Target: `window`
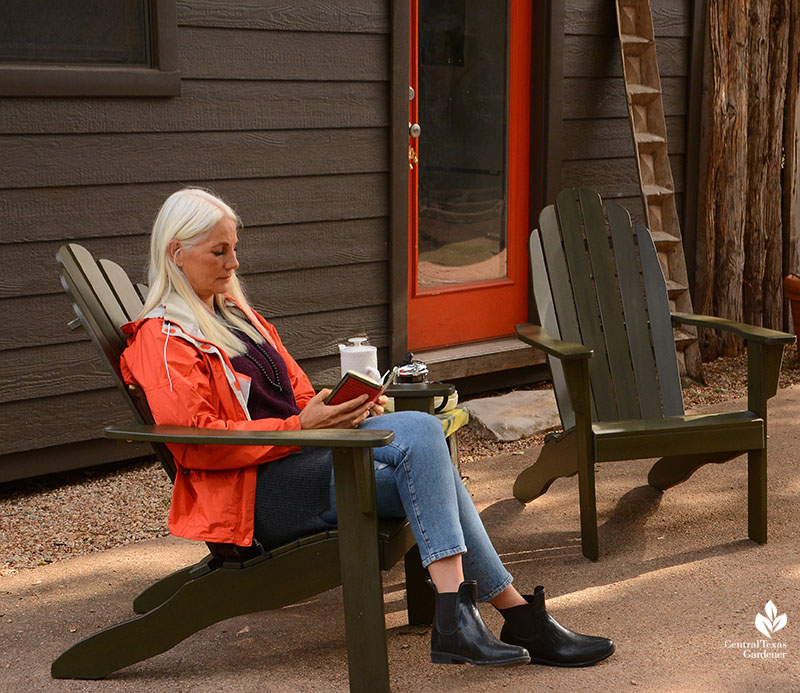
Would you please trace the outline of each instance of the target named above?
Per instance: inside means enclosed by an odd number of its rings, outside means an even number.
[[[3,0],[3,16],[0,25],[0,96],[168,96],[180,94],[180,77],[177,64],[177,25],[175,0],[42,0]]]

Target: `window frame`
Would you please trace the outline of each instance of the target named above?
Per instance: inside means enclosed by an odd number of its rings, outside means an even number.
[[[43,64],[24,64],[0,63],[0,96],[21,96],[36,97],[59,96],[94,97],[121,97],[150,96],[157,97],[180,96],[181,86],[177,45],[177,17],[176,0],[150,0],[151,18],[151,36],[153,63],[151,67],[117,65]]]

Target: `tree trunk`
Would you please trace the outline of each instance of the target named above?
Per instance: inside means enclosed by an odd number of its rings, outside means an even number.
[[[783,227],[783,254],[782,275],[786,276],[790,273],[800,273],[800,183],[800,104],[798,103],[800,90],[800,3],[792,2],[791,6],[788,67],[787,76],[787,88],[784,119],[784,132],[783,207],[782,211]],[[790,311],[784,311],[783,329],[790,329]],[[795,332],[800,329],[800,325],[794,325]]]
[[[747,112],[748,102],[747,79],[747,2],[743,0],[718,0],[710,3],[708,20],[711,76],[710,112],[712,135],[707,151],[706,174],[698,224],[698,237],[704,240],[698,247],[706,257],[698,257],[698,266],[704,265],[710,273],[708,280],[698,291],[700,311],[738,321],[742,319],[742,289],[744,262],[745,197],[743,187],[747,179]],[[701,347],[705,360],[737,353],[741,348],[741,340],[731,335],[702,330]]]
[[[706,174],[698,210],[698,230],[696,292],[700,311],[780,330],[784,324],[783,280],[789,266],[795,267],[800,261],[800,231],[798,227],[798,172],[800,161],[798,88],[800,39],[800,3],[795,0],[711,0],[708,5],[709,51],[708,117],[710,136],[703,164]],[[705,360],[738,353],[743,345],[738,338],[703,331],[701,347]],[[782,173],[781,155],[785,154],[786,167]]]
[[[765,155],[768,145],[769,132],[764,125],[768,117],[770,101],[767,76],[769,70],[770,44],[769,37],[771,0],[751,0],[749,4],[747,42],[748,68],[748,80],[750,87],[748,91],[747,136],[746,220],[744,237],[743,308],[743,321],[760,326],[763,312],[765,261],[765,245],[767,232],[766,209],[769,192],[767,184],[769,161]]]
[[[796,0],[772,0],[769,21],[769,53],[767,78],[769,102],[765,120],[761,122],[761,128],[766,130],[767,136],[763,155],[766,166],[765,225],[764,229],[765,249],[765,267],[763,283],[763,312],[760,321],[754,319],[753,324],[773,329],[781,329],[783,322],[783,264],[781,167],[785,110],[785,99],[787,84],[788,48],[790,21],[790,4],[797,4]]]

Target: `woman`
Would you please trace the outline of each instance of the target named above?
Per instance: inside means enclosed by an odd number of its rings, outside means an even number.
[[[275,329],[249,306],[236,275],[237,216],[226,203],[202,189],[188,188],[172,194],[160,209],[152,231],[148,295],[140,318],[124,327],[130,339],[120,361],[124,379],[143,388],[156,423],[236,430],[285,430],[359,427],[394,430],[394,443],[374,450],[379,514],[383,517],[408,517],[437,598],[430,656],[434,662],[494,665],[533,662],[564,666],[584,666],[607,658],[615,649],[607,638],[581,635],[561,627],[546,611],[541,586],[530,596],[520,595],[495,552],[472,502],[451,463],[439,420],[418,412],[383,414],[384,399],[369,405],[364,396],[332,407],[324,403],[328,390],[315,393],[305,374],[285,349]],[[170,445],[177,467],[169,521],[171,533],[187,538],[243,546],[273,546],[307,533],[336,526],[336,510],[330,449],[250,446]],[[500,641],[486,628],[475,605],[476,597],[497,607],[505,620]]]

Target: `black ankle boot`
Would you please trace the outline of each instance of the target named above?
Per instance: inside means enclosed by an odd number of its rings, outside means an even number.
[[[495,666],[527,663],[531,660],[525,648],[503,643],[492,634],[483,622],[476,605],[477,585],[475,581],[462,582],[457,593],[438,593],[433,583],[428,580],[436,595],[436,606],[431,638],[431,661],[436,664],[465,663]]]
[[[529,604],[499,610],[505,620],[500,637],[503,642],[528,648],[532,662],[554,666],[571,667],[589,666],[608,657],[615,652],[615,645],[610,639],[576,633],[561,626],[545,609],[544,587],[537,585],[533,595],[523,595]]]

